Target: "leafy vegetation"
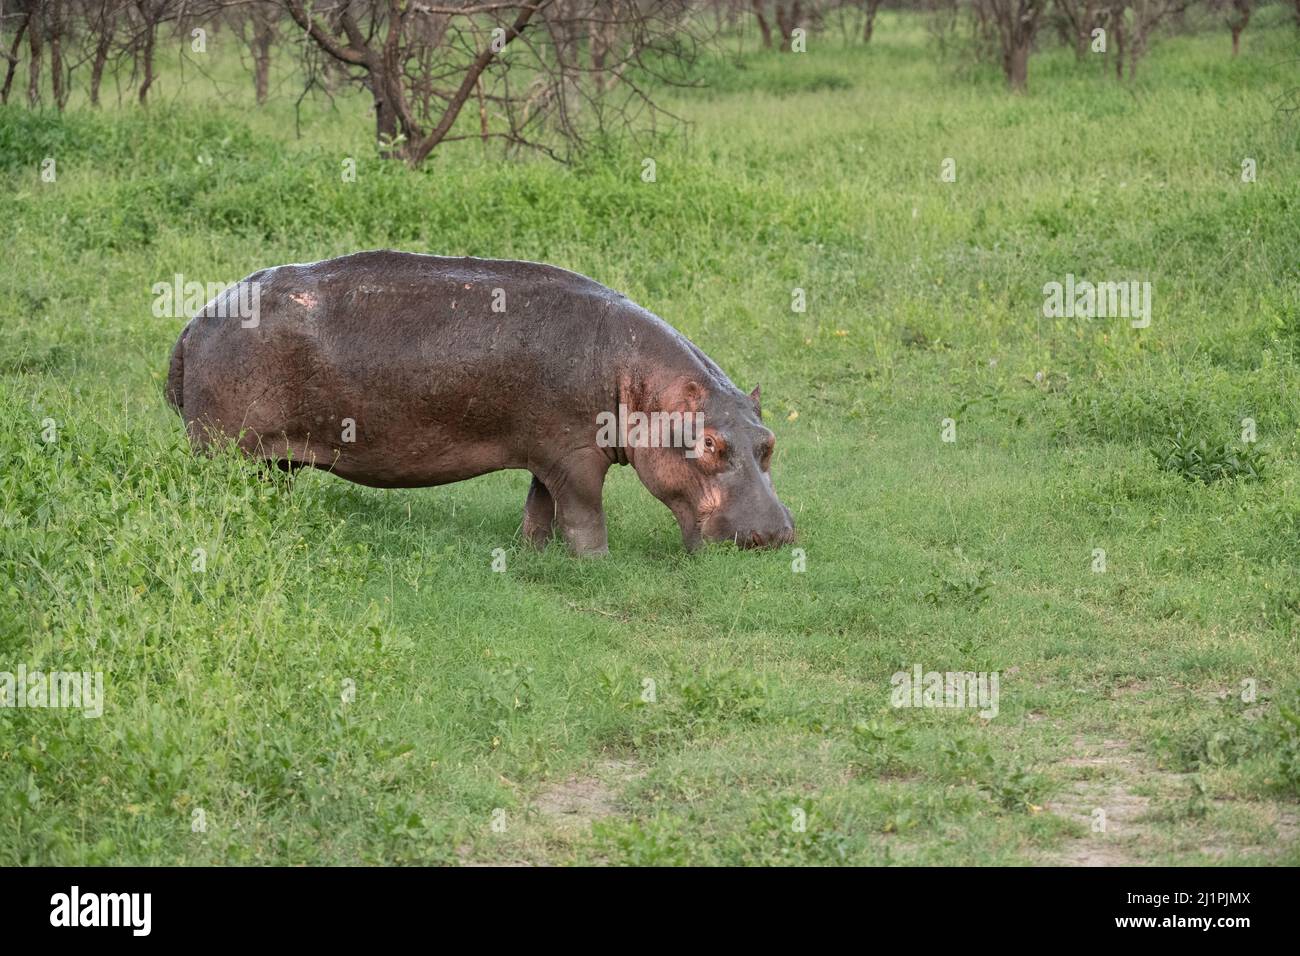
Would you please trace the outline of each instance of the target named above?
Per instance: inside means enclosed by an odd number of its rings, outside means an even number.
[[[1297,862],[1300,356],[1296,355],[1300,233],[1300,126],[1273,105],[1294,83],[1295,33],[1274,7],[1253,19],[1241,56],[1228,61],[1220,32],[1165,38],[1124,86],[1057,49],[1036,53],[1028,95],[1008,96],[994,66],[956,77],[916,18],[883,12],[869,47],[820,34],[805,54],[749,52],[702,65],[711,88],[658,91],[692,130],[653,147],[658,181],[641,179],[644,152],[612,142],[568,166],[448,144],[417,170],[378,157],[367,99],[354,92],[254,108],[234,48],[210,44],[212,87],[160,64],[150,109],[0,110],[0,221],[7,225],[0,311],[0,667],[104,672],[104,716],[44,708],[0,711],[0,863],[1029,863],[1060,860],[1091,839],[1087,813],[1132,790],[1188,808],[1114,837],[1134,863]],[[152,286],[175,276],[229,282],[265,266],[379,248],[553,261],[625,292],[681,329],[746,389],[759,382],[777,442],[775,484],[794,512],[807,569],[790,552],[682,551],[675,522],[623,468],[607,484],[611,558],[595,563],[528,549],[517,534],[528,477],[508,472],[434,490],[380,491],[305,472],[290,488],[229,455],[195,459],[161,390],[182,317],[154,318]],[[1153,282],[1153,321],[1043,318],[1043,285],[1070,275]],[[955,708],[890,709],[890,676],[915,666],[1001,674],[998,717]],[[1257,422],[1258,445],[1236,440],[1245,417]],[[1242,182],[1242,159],[1258,161],[1258,181]]]

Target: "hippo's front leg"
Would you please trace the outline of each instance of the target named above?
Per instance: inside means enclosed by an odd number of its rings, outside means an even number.
[[[572,454],[547,474],[544,483],[554,501],[555,524],[576,556],[602,556],[608,554],[607,533],[602,498],[604,477],[611,463],[596,448]]]

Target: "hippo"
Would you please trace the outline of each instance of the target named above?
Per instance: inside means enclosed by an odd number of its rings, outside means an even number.
[[[707,541],[730,541],[743,548],[778,547],[795,539],[791,511],[776,497],[770,469],[776,438],[762,422],[759,387],[744,395],[709,357],[672,326],[628,298],[582,275],[541,263],[373,251],[307,264],[289,264],[258,271],[223,291],[188,321],[172,351],[164,395],[182,417],[191,445],[199,452],[231,440],[247,455],[288,471],[309,465],[368,487],[407,488],[442,485],[507,468],[531,472],[521,534],[543,548],[558,530],[574,555],[595,557],[609,552],[601,488],[611,465],[631,465],[649,492],[671,510],[689,552]]]

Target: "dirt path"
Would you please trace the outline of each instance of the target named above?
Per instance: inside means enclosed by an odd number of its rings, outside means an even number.
[[[1141,847],[1151,838],[1151,828],[1141,821],[1151,808],[1151,798],[1134,793],[1134,784],[1154,774],[1163,778],[1160,783],[1172,782],[1181,775],[1165,773],[1145,766],[1124,741],[1105,739],[1098,745],[1088,745],[1080,738],[1075,741],[1077,755],[1062,762],[1062,766],[1088,769],[1089,777],[1074,782],[1045,806],[1050,812],[1082,823],[1089,830],[1084,837],[1070,842],[1050,863],[1071,866],[1118,866],[1143,864],[1145,855]]]

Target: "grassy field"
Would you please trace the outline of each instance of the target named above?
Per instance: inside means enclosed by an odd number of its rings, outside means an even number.
[[[691,130],[648,149],[611,149],[571,167],[448,146],[418,172],[375,158],[365,100],[306,101],[296,137],[291,75],[261,111],[218,36],[208,80],[169,68],[151,110],[0,111],[0,506],[0,669],[103,671],[104,716],[28,709],[0,711],[0,863],[495,863],[776,864],[1300,863],[1300,819],[1300,127],[1273,102],[1296,83],[1297,36],[1273,7],[1259,16],[1234,62],[1224,30],[1160,41],[1129,87],[1053,48],[1033,58],[1029,96],[1009,97],[995,72],[935,58],[920,21],[884,16],[870,49],[815,36],[807,55],[733,54],[701,68],[707,87],[671,94]],[[517,532],[528,476],[515,471],[438,489],[379,492],[313,472],[282,488],[236,458],[194,459],[161,392],[169,350],[185,320],[152,317],[153,284],[174,276],[229,282],[264,266],[377,248],[551,261],[619,289],[681,329],[747,390],[759,382],[777,443],[775,486],[795,514],[806,570],[795,552],[682,551],[674,519],[622,468],[607,483],[611,557],[593,562],[526,548]],[[1043,285],[1067,277],[1152,282],[1152,322],[1043,318]],[[891,675],[914,668],[999,673],[999,711],[891,708]],[[657,183],[641,181],[644,156],[657,160]]]

